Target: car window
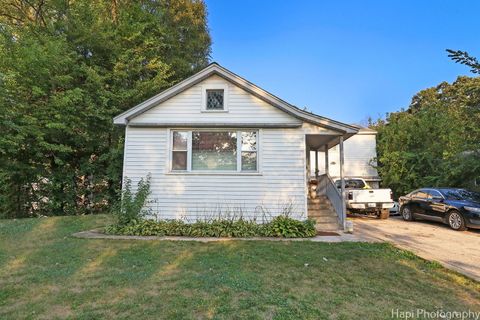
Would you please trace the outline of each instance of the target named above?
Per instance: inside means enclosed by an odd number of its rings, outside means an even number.
[[[443,193],[447,200],[469,200],[473,201],[480,202],[480,193],[470,191],[462,189],[445,189],[447,190],[442,190]]]
[[[365,184],[363,180],[359,179],[345,179],[345,188],[348,189],[361,189],[365,188]],[[335,183],[337,187],[337,188],[341,188],[341,180],[337,180]]]
[[[350,179],[345,181],[346,187],[347,188],[354,188],[361,189],[365,187],[365,184],[362,180],[358,179]]]
[[[440,192],[439,192],[436,190],[428,190],[429,198],[443,198],[443,197]]]
[[[412,195],[413,200],[414,199],[423,200],[428,199],[429,195],[428,193],[422,190],[421,190],[417,192]]]

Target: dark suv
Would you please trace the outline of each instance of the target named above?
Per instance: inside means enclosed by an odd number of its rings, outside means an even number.
[[[422,188],[399,198],[400,211],[404,220],[412,221],[418,218],[442,222],[449,225],[452,229],[461,231],[470,228],[476,228],[480,229],[480,193],[456,188]]]

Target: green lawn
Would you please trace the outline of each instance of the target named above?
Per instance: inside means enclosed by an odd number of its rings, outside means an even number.
[[[16,220],[0,220],[0,319],[47,318],[97,319],[102,318],[129,319],[183,319],[187,318],[214,319],[256,318],[291,319],[390,319],[392,309],[409,310],[418,308],[452,310],[480,310],[480,285],[463,277],[447,271],[436,264],[426,262],[408,253],[384,244],[285,242],[228,241],[215,243],[75,239],[70,236],[74,232],[107,224],[109,216],[83,216]]]

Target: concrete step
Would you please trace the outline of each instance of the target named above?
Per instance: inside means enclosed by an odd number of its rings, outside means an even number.
[[[308,200],[308,203],[307,201],[308,206],[317,205],[331,205],[330,201],[326,200],[320,200],[314,199],[316,200]]]
[[[320,231],[339,231],[340,229],[339,224],[337,223],[320,223],[322,224],[317,223],[315,227],[317,232]]]
[[[308,203],[310,204],[311,203],[330,203],[329,199],[326,197],[318,197],[314,199],[308,199]]]
[[[311,217],[315,217],[332,216],[337,216],[335,212],[332,210],[308,210],[308,216]]]
[[[317,224],[333,223],[338,224],[338,218],[335,216],[326,216],[322,217],[308,217],[316,221],[316,225]]]
[[[310,203],[312,204],[308,204],[308,210],[319,210],[328,209],[332,209],[331,205],[330,204],[322,203]]]
[[[340,230],[340,227],[338,223],[338,219],[329,199],[325,196],[320,196],[314,199],[308,199],[308,217],[315,220],[316,224],[315,227],[317,232],[320,231],[325,231],[323,232],[331,231],[336,232]]]

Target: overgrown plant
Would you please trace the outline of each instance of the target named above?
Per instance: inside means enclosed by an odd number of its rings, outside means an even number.
[[[120,227],[126,226],[130,223],[140,221],[144,217],[150,213],[150,209],[144,207],[145,206],[147,199],[150,194],[150,187],[151,175],[146,175],[148,177],[140,179],[137,186],[136,193],[132,192],[131,179],[126,178],[120,201],[118,201],[114,208],[114,213],[117,219],[116,225]]]
[[[203,237],[240,237],[244,238],[251,237],[270,237],[299,238],[312,237],[316,235],[315,222],[311,220],[301,221],[283,215],[279,215],[269,222],[259,224],[254,220],[248,220],[241,218],[236,220],[228,219],[214,219],[207,221],[199,221],[192,223],[187,223],[181,220],[162,220],[158,221],[139,219],[132,219],[129,223],[122,225],[118,224],[109,226],[104,230],[109,234],[125,235],[148,236],[180,236]]]
[[[310,237],[315,236],[316,232],[315,227],[315,222],[311,220],[302,221],[296,220],[284,215],[281,215],[274,218],[271,222],[266,224],[265,232],[265,236],[282,237],[287,238]]]

